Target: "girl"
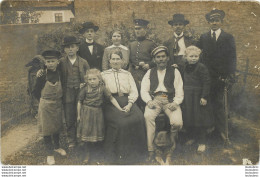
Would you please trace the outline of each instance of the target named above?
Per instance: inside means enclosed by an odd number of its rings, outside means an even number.
[[[104,95],[109,98],[113,105],[121,111],[123,111],[115,100],[110,93],[106,90],[102,81],[101,75],[99,69],[91,69],[86,72],[85,80],[87,84],[83,87],[82,87],[80,92],[79,97],[77,108],[78,115],[77,119],[78,123],[77,132],[77,136],[79,139],[81,145],[81,149],[83,158],[83,164],[87,164],[89,160],[89,147],[90,143],[104,141],[104,121],[102,109],[103,97]]]
[[[122,52],[123,58],[122,67],[123,69],[127,69],[129,61],[129,57],[130,53],[129,49],[125,46],[121,44],[122,37],[122,32],[119,30],[116,30],[112,31],[112,41],[113,45],[109,46],[110,47],[105,48],[102,62],[102,69],[103,71],[107,70],[111,68],[109,61],[109,54],[112,53],[110,52],[116,48],[120,50]]]
[[[184,119],[183,117],[184,126],[188,133],[191,138],[186,144],[191,144],[195,141],[194,138],[196,138],[198,142],[198,148],[197,150],[200,154],[206,150],[205,139],[206,133],[206,129],[212,126],[213,122],[212,117],[210,114],[210,107],[208,98],[210,89],[210,79],[208,70],[206,66],[198,62],[201,51],[200,49],[194,46],[189,46],[191,47],[186,48],[185,55],[187,62],[184,68],[184,93],[185,97],[183,107],[184,105]]]
[[[62,128],[63,123],[62,122],[62,91],[59,72],[57,71],[57,67],[59,63],[59,59],[61,55],[59,51],[51,50],[43,51],[42,55],[45,60],[45,64],[47,68],[43,75],[37,78],[35,87],[33,91],[33,95],[39,100],[40,100],[39,104],[38,113],[38,125],[40,134],[43,135],[46,148],[48,153],[47,160],[47,164],[51,165],[55,164],[55,160],[53,155],[53,151],[57,152],[63,156],[67,155],[65,151],[59,147],[59,134]]]

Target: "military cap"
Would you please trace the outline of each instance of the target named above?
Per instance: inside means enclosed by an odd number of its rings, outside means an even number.
[[[189,24],[189,21],[185,19],[184,15],[182,14],[174,14],[173,17],[173,19],[169,21],[168,22],[169,25],[173,26],[175,22],[176,23],[183,23],[185,25]]]
[[[168,51],[167,47],[163,46],[159,46],[155,48],[154,48],[151,53],[151,56],[154,57],[160,52],[165,51],[168,56]]]
[[[147,26],[149,23],[149,21],[141,19],[134,19],[134,24],[138,26]]]
[[[214,9],[210,11],[210,12],[205,15],[206,20],[209,21],[214,18],[220,18],[222,21],[225,16],[225,12],[223,10],[219,10],[215,8],[212,8]]]
[[[43,52],[42,55],[44,58],[45,59],[57,59],[61,58],[61,53],[59,51],[55,50],[47,50]]]
[[[86,22],[82,24],[82,28],[78,31],[82,34],[88,29],[92,29],[91,28],[95,30],[93,31],[98,31],[99,27],[93,24],[95,23],[91,22]]]
[[[74,36],[65,36],[63,40],[62,46],[67,46],[73,44],[80,44],[80,41]]]

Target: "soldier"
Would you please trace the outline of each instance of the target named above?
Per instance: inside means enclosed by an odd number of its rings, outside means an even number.
[[[170,60],[168,64],[171,65],[173,64],[182,65],[184,64],[183,56],[185,52],[185,49],[194,43],[192,37],[190,37],[184,34],[184,30],[186,25],[189,24],[189,21],[185,19],[184,15],[182,14],[174,14],[172,20],[168,21],[168,24],[172,26],[174,32],[172,37],[167,41],[164,42],[164,46],[168,47]]]
[[[134,41],[130,43],[129,47],[130,51],[130,67],[129,69],[135,80],[138,90],[140,90],[140,84],[144,75],[148,69],[149,69],[155,66],[155,65],[152,60],[151,53],[151,52],[156,46],[155,42],[151,40],[146,38],[147,28],[148,23],[149,25],[149,21],[141,19],[136,19],[134,20],[135,28],[135,33],[137,40]]]
[[[207,66],[210,74],[211,81],[211,85],[210,98],[212,102],[213,112],[215,119],[215,125],[221,136],[224,140],[228,140],[227,133],[227,117],[225,113],[224,104],[225,104],[223,100],[225,94],[224,90],[226,81],[230,79],[235,74],[236,66],[236,48],[234,39],[232,35],[223,31],[221,28],[225,14],[224,10],[213,9],[212,11],[206,14],[206,18],[210,26],[210,31],[206,33],[201,35],[198,45],[199,48],[202,49],[202,55],[201,62]]]

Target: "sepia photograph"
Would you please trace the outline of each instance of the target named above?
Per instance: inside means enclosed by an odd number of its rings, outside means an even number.
[[[2,0],[0,14],[0,92],[1,142],[1,165],[22,166],[38,165],[45,166],[53,165],[62,166],[130,166],[191,166],[227,165],[232,166],[259,165],[260,121],[260,25],[260,3],[256,1],[184,1],[156,0],[150,1],[138,0]]]

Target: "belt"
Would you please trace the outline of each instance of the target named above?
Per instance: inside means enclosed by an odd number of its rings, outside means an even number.
[[[112,93],[112,96],[120,96],[118,97],[123,96],[128,96],[129,94],[124,93],[120,93],[123,95],[121,95],[117,93]]]
[[[160,91],[152,94],[155,98],[155,96],[160,96],[168,98],[169,95],[171,95],[167,92]]]

